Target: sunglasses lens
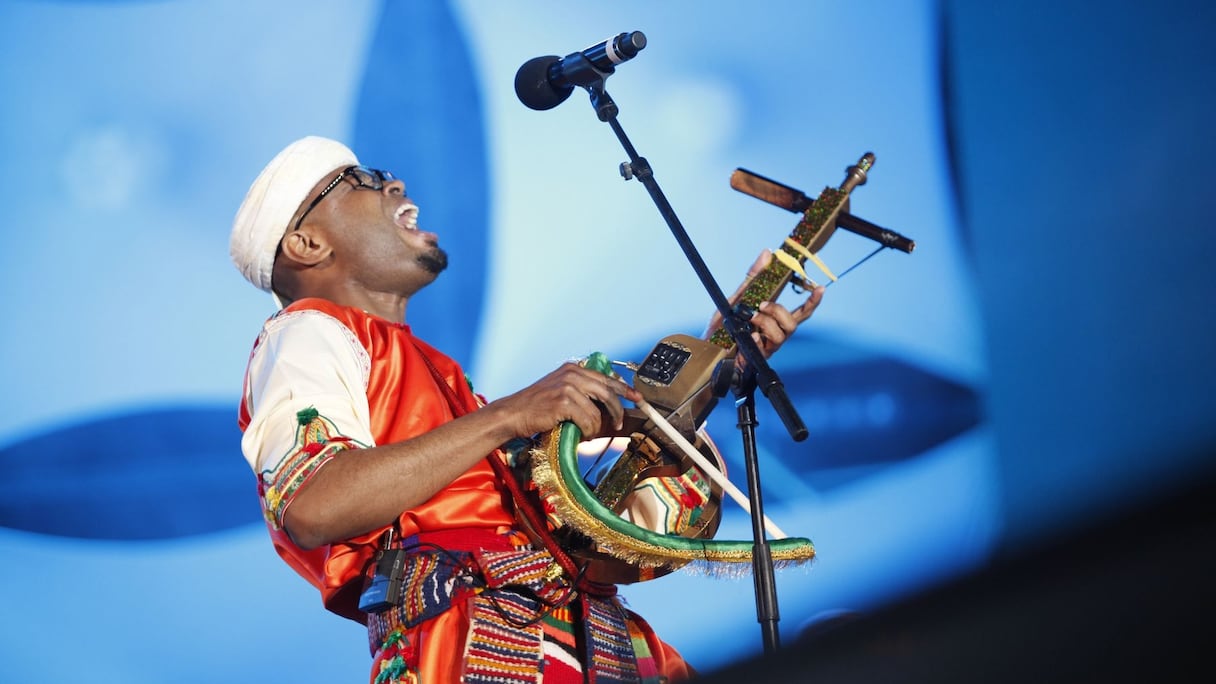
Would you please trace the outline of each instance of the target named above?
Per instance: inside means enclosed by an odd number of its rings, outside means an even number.
[[[356,167],[350,171],[350,176],[355,180],[358,187],[365,187],[377,189],[380,184],[379,178],[369,169],[362,167]]]
[[[360,166],[350,170],[349,174],[356,182],[357,187],[379,190],[383,189],[385,183],[395,180],[393,174],[389,172]]]

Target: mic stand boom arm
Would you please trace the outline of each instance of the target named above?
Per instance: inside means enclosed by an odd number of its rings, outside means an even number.
[[[749,371],[754,376],[756,385],[768,398],[794,441],[804,441],[808,435],[807,429],[789,399],[782,382],[769,365],[750,334],[751,330],[744,311],[734,311],[729,301],[715,280],[655,179],[648,161],[639,155],[616,118],[618,109],[601,84],[588,86],[592,104],[601,120],[609,124],[631,161],[621,164],[621,174],[627,181],[635,178],[644,185],[682,250],[722,317],[722,324],[736,344],[738,351],[746,360]]]
[[[755,435],[754,390],[758,387],[769,400],[794,441],[803,441],[808,435],[808,430],[793,406],[782,382],[769,365],[750,334],[749,316],[743,311],[735,311],[713,277],[658,184],[647,160],[639,155],[617,120],[618,108],[604,88],[604,80],[610,73],[598,73],[593,69],[581,72],[586,77],[577,84],[588,90],[591,102],[600,120],[609,124],[630,160],[620,165],[621,174],[627,180],[637,178],[645,187],[721,316],[723,329],[734,339],[736,349],[746,360],[745,375],[734,384],[746,464],[753,525],[753,564],[756,599],[757,619],[761,626],[765,652],[771,654],[779,648],[778,611],[772,555],[763,525],[764,518]]]

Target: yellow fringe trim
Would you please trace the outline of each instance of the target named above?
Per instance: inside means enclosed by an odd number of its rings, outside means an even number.
[[[598,549],[637,567],[678,568],[697,560],[698,569],[710,574],[723,574],[712,566],[718,564],[747,564],[748,569],[752,560],[751,542],[722,542],[706,540],[697,544],[696,548],[676,548],[647,541],[621,532],[609,526],[577,502],[561,473],[560,426],[542,438],[539,445],[532,452],[532,477],[541,494],[554,508],[557,516],[562,522],[593,540]],[[814,549],[808,543],[791,548],[773,549],[772,555],[775,567],[784,567],[804,563],[814,558]],[[674,536],[682,542],[697,541]]]

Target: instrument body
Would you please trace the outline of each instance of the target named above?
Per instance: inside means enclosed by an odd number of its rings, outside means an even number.
[[[578,453],[582,433],[572,423],[565,423],[542,437],[521,465],[535,486],[536,501],[548,514],[553,527],[550,531],[566,553],[579,561],[586,579],[601,584],[627,584],[653,579],[667,574],[688,561],[671,558],[665,550],[642,553],[630,548],[641,538],[653,544],[674,534],[687,539],[710,539],[716,534],[721,517],[721,488],[699,476],[699,472],[684,460],[673,457],[679,450],[658,431],[648,435],[643,426],[647,419],[630,408],[623,427],[608,437],[627,438],[628,444],[594,485],[588,483],[580,471]],[[702,455],[720,468],[725,466],[713,443],[703,433],[696,435],[695,444]],[[607,518],[615,524],[610,527],[597,523],[597,518]]]
[[[629,511],[629,497],[644,487],[638,484],[657,478],[688,478],[696,484],[696,467],[646,416],[628,408],[624,427],[613,436],[629,437],[629,444],[605,477],[592,489],[579,470],[580,430],[572,423],[563,423],[542,436],[517,467],[543,507],[564,550],[582,562],[586,578],[613,585],[654,579],[694,561],[706,561],[711,569],[724,562],[736,567],[752,561],[753,541],[714,540],[720,518],[721,487],[697,487],[705,501],[686,489],[676,499],[695,499],[695,515],[678,516],[674,529],[655,530],[635,524]],[[736,345],[728,333],[720,327],[703,340],[684,335],[671,335],[660,341],[634,372],[634,387],[710,462],[722,469],[724,462],[708,437],[697,430],[722,392],[713,387],[720,365],[732,363]],[[840,215],[847,210],[850,191],[864,182],[875,157],[868,152],[848,173],[840,188],[825,188],[817,200],[807,205],[802,218],[766,268],[747,283],[736,305],[754,311],[765,301],[774,301],[791,281],[808,284],[802,265],[830,239]],[[771,539],[771,553],[775,566],[812,560],[815,550],[808,538]],[[587,366],[611,374],[609,360],[597,352],[587,360]]]

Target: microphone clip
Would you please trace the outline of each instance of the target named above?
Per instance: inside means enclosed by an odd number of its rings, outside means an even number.
[[[600,122],[607,122],[617,116],[619,109],[605,88],[605,80],[615,72],[615,67],[609,66],[602,67],[582,52],[576,52],[549,66],[550,83],[560,84],[571,92],[575,86],[584,88],[588,93],[592,105]]]

